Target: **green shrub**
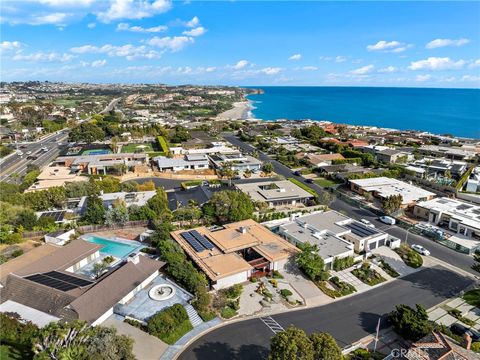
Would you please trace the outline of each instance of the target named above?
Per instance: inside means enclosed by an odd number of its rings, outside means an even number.
[[[400,274],[391,267],[387,262],[382,259],[379,260],[379,265],[386,273],[392,277],[398,277]]]
[[[275,270],[272,273],[272,277],[275,279],[283,279],[284,277],[279,271]]]
[[[480,307],[480,289],[474,289],[469,291],[468,291],[463,295],[463,299],[470,305]]]
[[[333,264],[333,269],[336,271],[340,271],[348,268],[354,265],[354,260],[353,256],[347,256],[349,257],[339,258],[335,258]]]
[[[281,289],[280,292],[281,296],[285,298],[289,297],[290,296],[294,294],[288,289]]]
[[[159,145],[163,153],[164,152],[166,155],[169,151],[169,148],[167,143],[164,137],[162,136],[158,136],[157,139]]]
[[[368,285],[373,286],[383,282],[387,280],[384,278],[373,269],[372,269],[370,264],[366,262],[364,262],[361,267],[352,271],[351,273],[363,282],[367,284]]]
[[[154,315],[148,320],[146,328],[148,333],[159,338],[168,344],[173,344],[186,333],[193,329],[188,317],[188,315],[184,307],[180,304],[174,304],[174,305]]]
[[[255,277],[251,277],[250,280],[250,282],[254,283],[258,282],[258,279]]]
[[[230,299],[234,299],[238,298],[241,294],[243,290],[243,286],[240,284],[236,284],[231,287],[226,289],[224,289],[220,290],[220,292]]]
[[[216,316],[215,312],[211,311],[208,311],[204,312],[198,312],[199,315],[204,322],[207,322],[212,320],[217,317]]]
[[[473,342],[471,345],[471,350],[477,353],[480,353],[480,342]]]
[[[227,319],[229,319],[237,315],[237,313],[235,310],[228,306],[227,306],[222,309],[220,314],[222,318]]]
[[[418,268],[422,266],[423,264],[423,259],[420,254],[415,251],[409,246],[407,244],[403,244],[398,248],[394,250],[400,255],[400,256],[407,266],[409,266],[413,268]]]
[[[14,259],[15,258],[19,256],[23,255],[24,251],[21,249],[17,249],[13,251],[11,255]]]
[[[270,279],[269,281],[270,285],[271,283],[273,287],[276,288],[278,287],[278,281],[275,279]]]

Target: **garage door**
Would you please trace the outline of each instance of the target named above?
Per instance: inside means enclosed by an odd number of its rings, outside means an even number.
[[[385,244],[385,239],[380,239],[382,240],[378,241],[378,247],[386,245]]]
[[[368,245],[368,246],[370,250],[372,250],[376,248],[376,242],[373,242]]]

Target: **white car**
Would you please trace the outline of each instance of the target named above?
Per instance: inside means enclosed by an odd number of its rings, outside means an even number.
[[[23,152],[19,150],[18,152],[17,150],[17,154],[18,156],[22,156],[25,154]]]
[[[384,223],[387,224],[391,225],[395,225],[396,224],[396,220],[393,218],[389,216],[382,216],[378,218],[380,219],[379,220]]]
[[[26,153],[27,155],[31,155],[32,153],[32,151],[27,151]]]
[[[361,222],[367,226],[373,228],[375,228],[375,225],[370,222],[369,220],[365,219],[361,218],[363,219],[360,219],[360,223]]]
[[[428,256],[430,255],[430,251],[429,251],[422,246],[421,245],[413,244],[411,247],[412,249],[421,254],[421,255]]]

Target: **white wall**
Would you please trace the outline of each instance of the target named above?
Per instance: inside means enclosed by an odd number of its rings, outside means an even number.
[[[239,273],[217,280],[217,281],[213,286],[213,288],[217,290],[220,289],[229,287],[239,283],[247,282],[250,275],[250,271],[246,271],[244,272]]]

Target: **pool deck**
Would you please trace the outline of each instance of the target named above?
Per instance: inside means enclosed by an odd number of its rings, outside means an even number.
[[[114,243],[117,243],[127,245],[133,249],[126,254],[122,256],[114,253],[104,252],[100,248],[100,253],[101,253],[113,256],[117,258],[126,258],[133,253],[137,253],[143,248],[147,246],[140,242],[133,240],[124,239],[116,236],[106,236],[102,234],[90,233],[82,236],[85,241],[96,243],[98,242],[92,241],[91,242],[92,238],[96,238]],[[102,245],[101,242],[97,244]]]

